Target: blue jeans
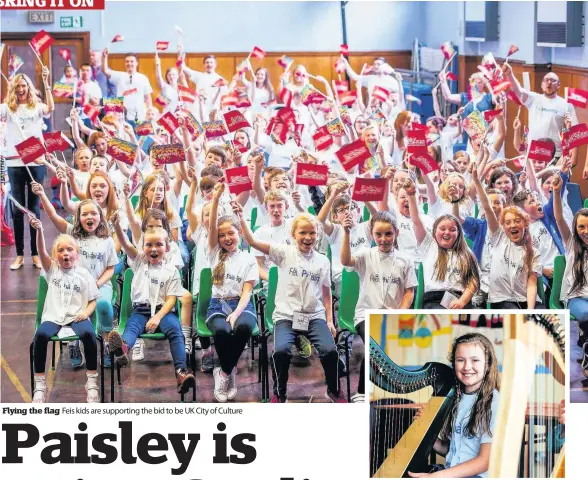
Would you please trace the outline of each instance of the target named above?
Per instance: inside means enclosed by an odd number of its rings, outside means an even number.
[[[175,369],[185,369],[186,365],[184,340],[179,319],[174,313],[168,313],[162,318],[156,331],[163,333],[168,339]],[[128,318],[122,338],[129,348],[133,347],[139,335],[143,334],[147,323],[151,317],[151,307],[148,305],[135,306],[129,318]]]
[[[47,353],[47,346],[50,338],[58,333],[62,326],[49,321],[46,321],[41,323],[34,336],[34,367],[35,373],[44,373]],[[69,325],[80,338],[84,346],[87,370],[93,371],[97,369],[97,354],[96,337],[93,326],[89,319],[78,322],[73,322]]]
[[[100,327],[100,331],[107,333],[113,330],[113,321],[114,315],[112,302],[113,292],[112,284],[109,281],[99,289],[99,296],[97,300],[96,313]]]
[[[11,190],[11,195],[15,198],[17,202],[27,208],[40,218],[40,200],[38,196],[32,193],[31,184],[31,179],[25,167],[8,167],[8,173]],[[24,214],[13,205],[12,213],[16,252],[17,256],[24,256]],[[43,184],[46,174],[46,166],[35,166],[29,165],[29,169],[33,177],[37,183]],[[30,241],[31,255],[34,256],[38,255],[36,244],[36,230],[30,227]],[[25,196],[25,187],[29,193]]]
[[[234,323],[234,328],[226,321],[227,315],[222,310],[221,303],[218,298],[211,298],[207,314],[206,324],[213,334],[215,342],[215,346],[223,372],[227,374],[231,374],[247,344],[257,321],[257,317],[254,310],[251,300],[244,310]],[[238,298],[227,302],[232,310],[236,308],[239,302]]]
[[[569,300],[568,305],[570,312],[579,322],[588,321],[588,298],[578,297]]]
[[[328,390],[335,394],[339,392],[338,365],[338,355],[334,340],[325,319],[319,318],[310,321],[308,329],[305,335],[319,353],[320,360],[324,369]],[[275,324],[274,337],[274,350],[272,355],[274,366],[273,372],[274,381],[273,392],[281,398],[287,398],[287,386],[290,362],[292,357],[291,348],[294,343],[298,333],[292,330],[292,320],[280,320]]]

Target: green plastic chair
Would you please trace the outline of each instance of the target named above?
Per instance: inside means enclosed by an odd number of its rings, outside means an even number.
[[[554,270],[552,286],[549,302],[549,309],[566,309],[560,299],[562,282],[566,266],[566,259],[564,255],[559,255],[555,257],[554,266]],[[574,316],[570,314],[570,319],[575,320]]]
[[[123,289],[122,294],[119,318],[119,322],[117,330],[120,335],[123,335],[127,322],[132,312],[131,290],[132,282],[134,275],[132,269],[128,268],[124,273]],[[121,369],[117,362],[114,361],[114,353],[111,352],[112,361],[111,374],[111,402],[114,402],[114,367],[116,363],[117,379],[118,385],[121,385]],[[161,332],[139,334],[138,338],[152,340],[167,340],[166,336]],[[181,313],[179,301],[177,301],[176,306],[178,321],[181,317]],[[193,390],[193,401],[196,401],[196,387]],[[184,402],[184,394],[181,394],[181,401]]]
[[[423,202],[423,210],[424,214],[428,214],[428,204],[427,202]]]
[[[479,218],[479,207],[477,203],[475,203],[474,206],[474,218]]]
[[[251,213],[251,220],[250,227],[253,232],[256,224],[258,212],[257,207],[253,207]]]
[[[545,277],[541,276],[537,278],[537,293],[541,300],[541,303],[546,306],[544,307],[548,309],[548,304],[547,304],[545,299],[544,278]]]
[[[40,326],[45,302],[48,289],[48,285],[45,277],[39,275],[38,288],[38,297],[35,321],[35,332]],[[59,343],[79,340],[79,336],[75,335],[67,337],[59,338],[56,334],[49,339],[52,344],[52,362],[51,369],[55,371],[55,343]],[[31,395],[33,395],[34,389],[34,340],[30,343],[29,353],[30,371]],[[100,348],[100,359],[104,357],[104,341],[101,335],[98,334],[97,325],[97,317],[93,313],[91,320],[96,336],[97,341]],[[104,403],[105,396],[104,393],[104,369],[103,362],[100,360],[100,380],[101,378],[100,393],[101,403]],[[60,355],[62,350],[60,347]]]
[[[466,243],[470,249],[471,250],[473,250],[473,241],[471,239],[466,237]]]
[[[371,216],[369,209],[365,206],[364,205],[363,214],[363,221],[366,222],[370,220]]]
[[[342,275],[341,296],[338,314],[338,326],[340,330],[336,336],[335,343],[339,346],[339,338],[344,335],[346,364],[349,365],[349,340],[356,331],[354,322],[356,306],[359,298],[360,280],[359,275],[354,271],[350,271],[343,269]],[[346,376],[347,382],[347,398],[349,402],[351,397],[350,375],[349,368],[347,368]]]
[[[311,215],[316,216],[316,211],[314,207],[315,206],[309,206],[307,210]]]
[[[136,208],[139,202],[139,196],[134,196],[132,197],[131,198],[131,202],[134,209]]]
[[[418,283],[415,295],[415,300],[414,304],[416,309],[420,309],[423,307],[424,289],[424,276],[423,267],[422,263],[419,263],[417,269],[417,279]]]
[[[261,355],[264,367],[262,375],[262,401],[266,402],[270,399],[269,388],[269,374],[268,370],[269,364],[269,357],[267,345],[268,339],[274,332],[273,314],[275,310],[275,301],[277,289],[278,277],[278,270],[277,266],[272,266],[268,272],[268,293],[265,302],[264,314],[263,316],[264,320],[263,331],[259,338],[261,347]]]
[[[583,203],[584,208],[588,208],[588,199],[587,197],[584,201],[584,205]]]

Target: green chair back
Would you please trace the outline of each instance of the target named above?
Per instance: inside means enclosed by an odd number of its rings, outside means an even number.
[[[423,266],[420,262],[417,269],[417,276],[418,284],[415,296],[415,300],[414,304],[416,309],[419,309],[423,307],[424,289],[424,277]]]
[[[549,309],[562,309],[564,308],[560,300],[562,282],[566,265],[566,261],[565,256],[559,255],[555,257],[554,264],[554,270],[553,277],[552,288],[549,301]]]
[[[258,212],[257,207],[253,207],[251,213],[251,221],[250,226],[252,230],[253,232],[256,224]]]
[[[315,206],[309,206],[307,210],[311,215],[316,216],[316,211],[314,207]]]
[[[268,293],[266,301],[264,319],[265,317],[265,326],[268,332],[272,334],[274,330],[273,315],[275,308],[275,299],[277,290],[278,278],[278,270],[277,266],[272,266],[268,272]]]
[[[541,276],[537,278],[537,293],[541,299],[541,303],[547,308],[548,306],[546,303],[545,299],[544,280],[543,282],[544,278],[545,277]]]
[[[200,275],[200,280],[196,313],[196,326],[198,335],[202,337],[211,337],[212,333],[206,325],[207,313],[212,293],[212,273],[211,268],[202,268]]]
[[[479,218],[479,206],[476,202],[474,205],[474,216],[475,218]]]
[[[356,333],[354,323],[356,306],[359,298],[360,281],[358,273],[354,271],[350,271],[343,269],[342,275],[341,296],[339,304],[338,319],[338,324],[341,329]]]
[[[365,206],[364,205],[363,214],[363,221],[366,222],[370,220],[371,216],[369,209]]]
[[[139,202],[139,196],[134,196],[132,197],[131,198],[131,202],[134,209],[136,208]]]
[[[583,203],[584,208],[588,208],[588,199],[587,197],[584,201],[584,205]]]
[[[469,250],[473,250],[473,241],[471,239],[466,237],[466,242],[468,246],[471,249]]]
[[[48,285],[46,280],[44,276],[39,276],[38,289],[38,297],[36,315],[36,320],[35,331],[39,327],[41,323],[41,319],[45,301],[48,289]]]
[[[425,202],[423,204],[423,210],[424,214],[428,214],[428,204],[429,203]]]

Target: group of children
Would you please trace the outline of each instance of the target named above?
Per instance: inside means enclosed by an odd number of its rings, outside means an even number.
[[[462,130],[459,116],[427,118],[428,153],[441,168],[425,175],[409,161],[407,133],[422,120],[404,108],[404,96],[392,92],[386,101],[372,94],[377,81],[367,75],[357,76],[358,101],[345,108],[323,77],[315,77],[326,87],[321,102],[307,104],[302,93],[311,76],[303,66],[297,66],[292,84],[285,75],[279,87],[279,99],[289,98],[287,104],[279,104],[264,68],[248,85],[267,101],[255,105],[254,115],[245,107],[239,108],[253,120],[253,126],[212,140],[188,130],[187,113],[202,121],[212,120],[231,107],[210,104],[210,96],[199,94],[200,109],[187,110],[180,101],[175,112],[180,127],[171,136],[160,130],[151,135],[155,144],[183,143],[186,160],[172,165],[160,165],[150,149],[148,154],[139,149],[133,167],[109,156],[107,146],[112,137],[143,143],[123,114],[106,114],[95,131],[85,127],[74,109],[71,116],[75,143],[74,170],[52,159],[47,165],[54,170],[61,204],[74,217],[70,224],[59,215],[39,183],[32,187],[59,232],[51,257],[46,252],[39,220],[32,219],[51,298],[69,297],[58,313],[46,302],[42,327],[35,335],[35,402],[45,401],[44,352],[54,326],[72,323],[84,346],[88,370],[88,401],[95,401],[95,331],[87,319],[95,313],[99,330],[120,366],[145,355],[139,334],[159,330],[169,339],[179,391],[185,393],[196,384],[194,375],[187,367],[185,357],[193,345],[193,295],[198,295],[200,273],[205,267],[212,270],[212,295],[206,320],[221,366],[213,368],[213,350],[209,339],[201,338],[203,370],[214,372],[214,396],[219,403],[234,399],[237,393],[236,365],[258,322],[253,295],[267,296],[268,270],[275,265],[278,270],[272,373],[274,381],[273,403],[286,402],[291,347],[302,339],[315,347],[324,368],[328,398],[334,402],[348,401],[339,388],[339,376],[349,366],[339,360],[341,347],[335,344],[338,310],[331,296],[341,297],[343,269],[357,272],[360,284],[354,326],[363,341],[366,308],[546,308],[557,254],[567,257],[561,297],[578,321],[588,322],[588,209],[582,209],[573,215],[567,203],[566,187],[572,165],[567,157],[553,158],[553,168],[527,159],[522,175],[515,174],[498,155],[504,145],[506,126],[502,112],[493,119],[486,139],[473,138],[466,151],[451,152]],[[133,311],[122,333],[113,328],[112,278],[128,266],[133,272],[131,295]],[[352,186],[358,176],[386,178],[386,193],[379,203],[355,201]],[[335,155],[339,148],[359,138],[364,141],[374,156],[347,173]],[[307,187],[296,183],[296,163],[328,164],[329,176],[326,186]],[[253,189],[236,195],[229,194],[224,178],[225,169],[246,164]],[[332,146],[317,152],[311,135],[335,118],[343,119],[344,131],[332,136]],[[287,133],[280,138],[264,128],[268,121],[283,122]],[[354,401],[363,402],[364,389],[362,374]],[[419,270],[423,287],[422,303],[416,303]],[[150,120],[158,119],[158,109],[146,109]],[[244,74],[238,74],[230,86],[236,90]],[[368,86],[368,102],[362,102],[362,86]],[[81,358],[73,343],[72,357]],[[175,75],[166,78],[177,87]],[[93,281],[75,283],[84,276]],[[187,277],[194,278],[191,292]],[[180,303],[181,319],[174,308]],[[109,353],[101,361],[108,365]]]

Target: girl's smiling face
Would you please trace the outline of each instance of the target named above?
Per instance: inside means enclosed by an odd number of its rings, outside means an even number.
[[[457,378],[465,387],[465,392],[470,393],[478,389],[481,385],[484,379],[486,368],[485,352],[482,346],[478,343],[462,343],[457,346],[455,353],[454,367]]]
[[[89,186],[91,199],[95,200],[102,208],[106,203],[108,198],[109,192],[109,187],[105,179],[101,177],[96,177],[92,179]]]
[[[395,196],[399,193],[398,192],[402,186],[409,177],[408,172],[402,171],[398,171],[394,173],[393,182],[393,193]]]
[[[218,240],[221,247],[231,253],[237,250],[239,246],[240,240],[238,231],[235,227],[231,222],[224,222],[218,226]]]
[[[509,239],[514,243],[519,244],[522,240],[524,236],[525,232],[525,220],[519,215],[515,215],[514,213],[508,212],[504,217],[503,227],[506,234]]]
[[[435,239],[438,244],[441,248],[448,249],[452,249],[457,239],[459,233],[458,228],[456,224],[453,220],[445,219],[440,221],[435,231]]]
[[[372,235],[375,241],[379,251],[382,253],[390,253],[394,247],[396,239],[396,231],[391,223],[376,221],[372,231]]]
[[[464,182],[462,178],[456,175],[451,175],[446,178],[447,186],[447,193],[449,198],[453,201],[457,201],[462,199],[465,191],[465,187]]]
[[[311,223],[305,220],[300,220],[296,226],[294,233],[294,239],[298,247],[301,252],[307,254],[311,252],[316,242],[317,238],[317,232],[316,228],[313,223]]]
[[[579,215],[577,219],[576,231],[579,236],[584,243],[584,244],[588,246],[588,217],[583,215]]]
[[[83,229],[87,232],[91,233],[95,232],[99,225],[100,221],[100,213],[95,205],[90,204],[86,204],[81,207],[79,219]]]
[[[511,178],[507,175],[503,175],[497,179],[494,184],[494,187],[502,191],[509,199],[512,194],[513,188],[513,184]]]

